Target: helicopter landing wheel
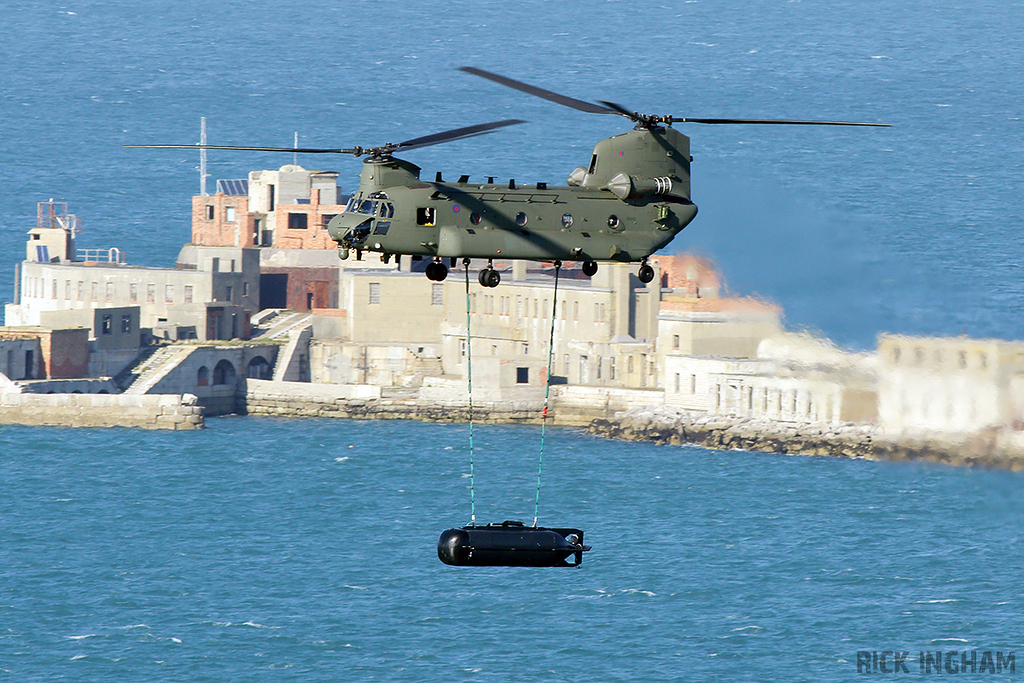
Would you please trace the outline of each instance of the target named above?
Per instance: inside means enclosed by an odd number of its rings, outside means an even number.
[[[479,281],[482,286],[490,288],[497,287],[501,280],[499,272],[490,267],[487,267],[479,272]]]
[[[582,265],[582,271],[587,277],[591,277],[597,273],[598,269],[598,265],[596,261],[589,260],[591,261],[584,261]]]
[[[640,266],[638,273],[638,279],[645,284],[649,283],[654,280],[655,273],[653,267],[645,263]]]
[[[448,268],[441,262],[432,262],[427,265],[425,273],[428,279],[439,282],[445,280],[448,274]]]

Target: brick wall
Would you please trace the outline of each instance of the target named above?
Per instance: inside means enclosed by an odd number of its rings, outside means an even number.
[[[218,194],[208,196],[193,196],[192,201],[192,244],[207,246],[225,246],[254,247],[254,216],[248,209],[248,196]],[[229,221],[229,208],[234,209],[234,220]]]

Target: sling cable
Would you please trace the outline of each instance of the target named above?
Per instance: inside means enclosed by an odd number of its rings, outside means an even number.
[[[439,559],[446,564],[458,566],[503,566],[568,567],[579,566],[582,562],[582,553],[591,549],[583,544],[583,531],[575,528],[546,528],[537,526],[541,480],[553,361],[553,342],[561,261],[554,261],[555,274],[544,403],[543,407],[534,520],[533,525],[528,527],[521,521],[506,521],[500,524],[477,525],[475,511],[475,484],[473,435],[471,301],[469,277],[469,259],[462,259],[465,272],[466,307],[466,351],[469,418],[470,482],[470,525],[446,530],[440,535],[437,548]]]

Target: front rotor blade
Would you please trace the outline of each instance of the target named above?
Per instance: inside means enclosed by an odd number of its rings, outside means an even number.
[[[824,121],[792,120],[767,120],[745,119],[703,118],[667,117],[671,123],[731,124],[760,124],[795,125],[816,125],[849,126],[889,127],[893,124],[854,122]]]
[[[393,146],[394,149],[405,149],[418,148],[485,134],[502,127],[524,123],[525,121],[517,119],[499,121],[474,125],[420,137],[405,141]]]
[[[613,102],[602,100],[597,100],[602,104],[607,106],[613,113],[617,113],[631,119],[635,119],[639,116],[636,112],[631,112],[624,107]]]
[[[354,154],[359,152],[355,149],[339,149],[305,148],[265,147],[241,146],[228,146],[206,145],[196,144],[186,145],[157,144],[159,145],[122,145],[122,147],[129,148],[183,149],[199,149],[257,151],[302,153],[310,153],[314,154],[321,153]]]
[[[498,83],[517,90],[572,108],[589,113],[597,113],[606,114],[619,113],[612,109],[588,102],[568,97],[493,73],[472,67],[460,67],[460,70]]]

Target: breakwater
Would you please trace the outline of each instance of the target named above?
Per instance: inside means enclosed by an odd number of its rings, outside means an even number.
[[[957,466],[969,466],[1024,471],[1024,451],[1016,434],[1003,430],[984,430],[968,435],[944,438],[886,434],[873,425],[853,425],[791,424],[752,419],[694,414],[661,407],[648,407],[625,411],[610,418],[595,419],[587,428],[588,433],[614,439],[675,445],[692,444],[719,450],[747,450],[783,454],[838,457],[896,461],[921,461]]]
[[[150,429],[188,430],[201,428],[204,423],[204,412],[194,395],[139,395],[117,394],[56,394],[0,393],[0,424],[96,428],[109,427],[132,427]]]

